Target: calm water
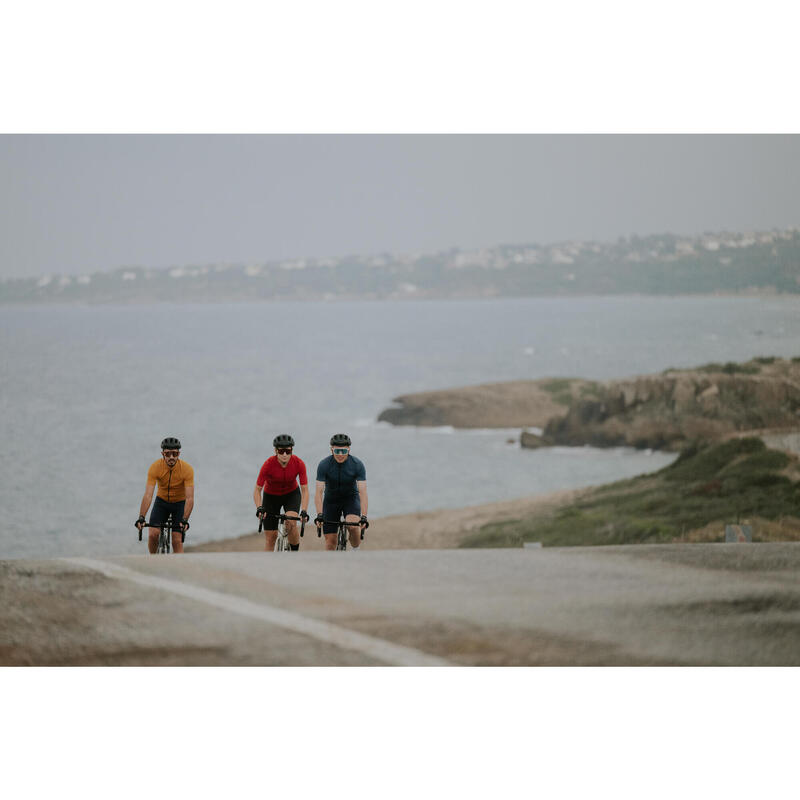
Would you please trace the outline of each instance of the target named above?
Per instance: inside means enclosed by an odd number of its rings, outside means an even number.
[[[0,312],[0,510],[0,557],[143,553],[134,529],[148,465],[159,456],[159,444],[164,435],[177,435],[196,474],[196,506],[189,538],[195,542],[238,535],[255,529],[252,489],[275,432],[292,432],[312,475],[332,432],[347,431],[367,467],[371,517],[507,499],[612,480],[658,469],[671,459],[664,454],[587,448],[526,451],[506,442],[520,432],[398,428],[374,422],[379,412],[398,394],[484,382],[550,376],[612,378],[759,355],[800,356],[800,301],[779,299],[683,298],[593,298],[375,303],[3,308]]]

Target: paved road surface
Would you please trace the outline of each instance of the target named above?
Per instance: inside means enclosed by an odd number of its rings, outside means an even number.
[[[536,549],[363,551],[358,553],[200,553],[166,557],[131,556],[91,561],[87,559],[0,562],[0,664],[359,665],[800,665],[800,544],[715,544]]]

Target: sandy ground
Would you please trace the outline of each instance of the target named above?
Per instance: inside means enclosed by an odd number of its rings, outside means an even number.
[[[550,515],[559,507],[587,493],[589,489],[571,490],[452,510],[442,510],[384,517],[370,520],[370,526],[365,534],[364,547],[369,550],[406,549],[431,549],[454,548],[469,534],[492,520],[508,520],[530,515]],[[191,546],[187,543],[186,552],[236,552],[265,550],[264,534],[253,533],[238,537]],[[301,550],[323,550],[324,546],[313,525],[308,526],[301,542]]]

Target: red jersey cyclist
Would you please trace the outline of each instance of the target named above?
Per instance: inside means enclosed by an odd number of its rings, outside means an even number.
[[[162,457],[151,465],[148,471],[145,491],[140,507],[140,515],[135,525],[140,531],[145,522],[145,515],[150,507],[156,485],[158,489],[150,520],[150,527],[148,539],[148,549],[150,553],[156,553],[161,527],[171,513],[173,522],[172,539],[172,548],[174,553],[183,553],[182,532],[189,530],[189,520],[194,504],[194,470],[187,462],[180,460],[181,443],[176,437],[167,437],[161,443]]]
[[[291,435],[281,434],[274,438],[273,443],[275,454],[265,461],[261,468],[254,490],[253,497],[257,510],[257,516],[263,520],[265,535],[265,550],[270,552],[274,549],[277,537],[278,516],[282,509],[286,516],[298,519],[301,515],[306,522],[309,518],[307,511],[309,495],[306,467],[303,461],[292,453],[295,443]],[[300,537],[296,522],[286,520],[287,537],[292,551],[298,551]]]

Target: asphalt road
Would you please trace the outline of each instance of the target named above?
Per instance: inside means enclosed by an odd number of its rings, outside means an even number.
[[[0,664],[208,665],[800,665],[800,544],[676,545],[538,549],[362,551],[358,553],[198,553],[185,555],[0,562]]]

